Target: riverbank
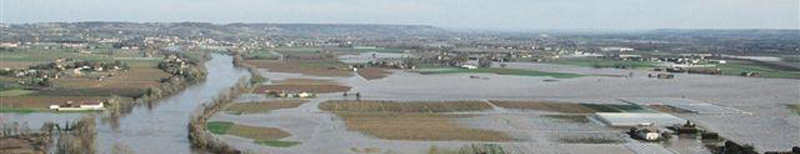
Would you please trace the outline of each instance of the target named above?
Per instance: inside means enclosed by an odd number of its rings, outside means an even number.
[[[241,94],[252,91],[253,80],[257,78],[256,76],[260,77],[260,75],[252,73],[256,70],[241,63],[241,56],[235,54],[233,59],[234,66],[247,68],[251,72],[251,78],[240,78],[237,83],[218,96],[209,104],[197,109],[191,117],[191,119],[188,125],[189,135],[188,137],[192,145],[200,149],[204,149],[216,153],[241,153],[241,151],[235,149],[224,141],[214,136],[208,129],[206,124],[209,118],[221,110],[225,106],[230,103]]]

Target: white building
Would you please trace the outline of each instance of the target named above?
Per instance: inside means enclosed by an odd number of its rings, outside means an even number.
[[[461,68],[468,69],[476,69],[479,67],[472,65],[462,65]]]

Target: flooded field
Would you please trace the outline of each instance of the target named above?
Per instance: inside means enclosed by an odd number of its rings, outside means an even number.
[[[188,142],[187,124],[191,113],[202,104],[208,102],[219,93],[236,83],[239,78],[249,75],[246,70],[235,68],[232,63],[232,57],[215,53],[205,65],[209,72],[206,81],[189,87],[184,91],[173,96],[164,98],[152,103],[147,103],[134,107],[130,113],[124,113],[118,116],[111,116],[105,113],[53,113],[48,112],[22,113],[0,113],[0,121],[6,122],[17,121],[27,121],[30,128],[40,128],[43,122],[52,121],[58,123],[72,122],[81,117],[91,114],[95,114],[98,118],[96,146],[99,153],[112,153],[112,147],[126,147],[136,153],[197,153],[201,151],[193,151]]]
[[[360,99],[408,102],[421,101],[537,101],[621,105],[632,105],[624,100],[651,98],[694,100],[728,108],[734,108],[750,114],[726,116],[685,113],[672,113],[678,117],[694,121],[728,139],[741,143],[755,145],[759,151],[784,150],[800,143],[800,118],[787,109],[784,105],[800,101],[800,81],[788,79],[771,79],[683,74],[678,74],[675,79],[661,80],[647,77],[648,71],[609,69],[599,69],[549,64],[509,63],[512,68],[582,74],[590,76],[567,79],[559,79],[547,77],[512,76],[486,74],[454,74],[422,75],[414,72],[395,70],[386,79],[368,80],[358,77],[318,77],[287,73],[278,73],[261,70],[261,75],[274,80],[297,79],[318,79],[331,80],[353,88],[348,93],[360,93]],[[219,135],[235,147],[245,151],[283,153],[312,153],[324,151],[331,153],[363,153],[367,152],[422,153],[435,149],[457,149],[466,145],[481,144],[501,145],[505,150],[520,153],[552,153],[559,152],[582,153],[609,153],[666,152],[707,152],[693,140],[684,139],[668,145],[641,142],[630,139],[622,130],[611,128],[592,118],[590,113],[567,114],[554,112],[505,108],[492,104],[492,108],[486,111],[455,113],[449,114],[473,114],[468,117],[455,120],[459,125],[469,128],[502,132],[514,137],[511,142],[486,142],[457,140],[445,141],[427,141],[383,139],[348,127],[346,118],[320,109],[320,103],[330,100],[355,100],[353,96],[344,96],[340,93],[322,94],[295,108],[284,108],[267,112],[243,115],[219,114],[212,117],[211,121],[230,121],[238,124],[278,128],[293,135],[280,140],[299,143],[288,147],[280,147],[260,145],[249,139],[231,135]],[[240,98],[241,102],[270,100],[277,99],[258,95],[247,95]],[[633,73],[632,77],[619,77]],[[747,131],[755,129],[771,131]]]

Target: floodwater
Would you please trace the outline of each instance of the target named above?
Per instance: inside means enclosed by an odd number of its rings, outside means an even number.
[[[507,63],[509,68],[527,69],[589,75],[585,77],[562,79],[547,77],[514,76],[490,74],[450,74],[426,75],[405,71],[395,71],[388,77],[376,80],[366,80],[358,76],[341,78],[305,76],[300,74],[273,72],[260,69],[262,75],[274,81],[295,78],[333,80],[352,87],[351,93],[360,92],[364,100],[428,101],[453,100],[537,100],[561,102],[619,104],[626,104],[631,100],[675,100],[690,102],[702,102],[743,111],[753,114],[720,115],[672,114],[683,119],[691,120],[708,129],[736,142],[755,145],[759,151],[785,150],[799,143],[800,118],[786,108],[784,104],[797,103],[800,98],[800,81],[793,79],[775,79],[687,74],[676,74],[676,79],[664,80],[648,78],[647,74],[657,73],[640,70],[598,69],[585,67],[532,63]],[[265,113],[240,115],[216,114],[210,121],[232,121],[239,124],[279,128],[293,135],[280,140],[302,142],[297,146],[285,148],[257,145],[250,139],[227,135],[219,136],[236,148],[247,151],[278,153],[353,153],[352,148],[377,148],[397,153],[424,153],[429,147],[454,148],[473,143],[493,143],[489,142],[448,141],[407,141],[383,140],[348,130],[344,122],[328,112],[320,111],[318,103],[332,99],[343,99],[341,93],[331,94],[322,94],[297,108],[276,110]],[[524,139],[516,142],[497,143],[519,153],[637,153],[643,150],[658,151],[675,151],[683,153],[707,153],[706,149],[695,140],[680,138],[673,144],[665,146],[629,140],[622,144],[564,144],[557,141],[563,137],[597,137],[627,139],[623,134],[624,130],[613,130],[595,121],[584,124],[567,123],[532,117],[542,113],[495,108],[484,115],[458,121],[468,126],[505,132]],[[240,98],[241,102],[268,99],[262,96],[250,95]],[[633,73],[629,78],[612,76],[626,76]],[[478,76],[482,79],[474,79],[469,76]],[[548,79],[558,81],[548,83]]]
[[[191,148],[188,138],[188,130],[187,126],[192,113],[203,104],[208,103],[219,94],[235,84],[241,78],[249,75],[246,70],[234,67],[230,56],[218,54],[213,54],[211,59],[205,65],[208,71],[208,75],[206,81],[189,87],[176,95],[164,98],[152,103],[147,103],[136,106],[129,112],[117,117],[110,116],[106,113],[74,113],[70,114],[58,113],[31,113],[27,114],[9,113],[1,113],[0,117],[8,122],[16,121],[21,122],[27,122],[31,129],[38,129],[43,122],[51,121],[62,124],[90,114],[96,114],[98,118],[96,145],[100,153],[113,153],[112,149],[116,146],[131,150],[136,153],[202,153]]]

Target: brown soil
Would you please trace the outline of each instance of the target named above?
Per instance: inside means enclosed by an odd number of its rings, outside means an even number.
[[[469,128],[456,123],[454,119],[458,118],[469,117],[469,115],[420,114],[414,113],[404,113],[400,114],[390,113],[341,113],[337,115],[343,119],[349,130],[361,132],[381,139],[394,140],[411,140],[434,141],[510,141],[513,139],[502,132]]]
[[[332,81],[328,80],[324,80],[306,79],[285,79],[287,80],[277,81],[274,83],[277,85],[339,85],[339,83]]]
[[[228,134],[243,137],[252,139],[256,141],[264,141],[275,140],[291,136],[291,134],[277,128],[252,126],[235,124],[226,132]]]

